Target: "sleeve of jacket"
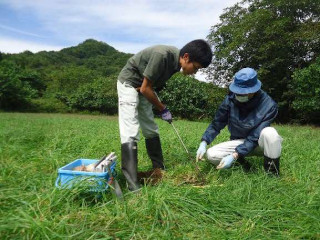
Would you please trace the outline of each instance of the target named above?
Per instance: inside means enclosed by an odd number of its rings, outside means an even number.
[[[250,133],[246,139],[245,139],[244,143],[240,145],[236,148],[236,152],[241,156],[245,156],[255,149],[258,145],[258,141],[260,136],[261,131],[266,127],[270,126],[270,125],[276,117],[278,113],[278,108],[276,104],[268,111],[268,112],[261,122],[256,128],[252,129]]]
[[[214,139],[227,124],[228,123],[229,107],[229,99],[227,95],[226,97],[222,103],[217,111],[213,120],[206,130],[202,137],[201,141],[206,141],[208,145],[209,144],[214,140]]]

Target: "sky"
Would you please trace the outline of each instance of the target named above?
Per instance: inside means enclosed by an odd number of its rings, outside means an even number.
[[[158,44],[172,45],[180,48],[190,41],[197,39],[205,39],[213,25],[219,23],[219,17],[225,8],[232,6],[240,0],[119,0],[4,0],[0,0],[0,51],[7,53],[18,53],[27,50],[35,53],[42,50],[51,51],[57,51],[67,47],[75,46],[87,39],[93,39],[104,42],[122,52],[135,53],[147,47]]]

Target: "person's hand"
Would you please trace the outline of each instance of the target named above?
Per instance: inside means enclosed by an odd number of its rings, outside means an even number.
[[[220,163],[217,167],[217,169],[226,169],[231,167],[232,163],[236,160],[233,155],[234,154],[229,154],[231,155],[228,155],[223,158],[222,159],[220,162]]]
[[[199,159],[201,160],[203,156],[206,152],[207,143],[204,141],[203,140],[200,144],[200,145],[197,151],[196,159],[197,163]]]
[[[161,116],[162,120],[164,120],[168,122],[169,123],[173,122],[172,121],[172,115],[170,111],[169,111],[167,107],[165,107],[165,109],[161,111]]]

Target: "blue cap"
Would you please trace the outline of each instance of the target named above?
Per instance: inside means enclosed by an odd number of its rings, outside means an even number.
[[[250,68],[244,68],[240,70],[235,74],[233,82],[230,84],[229,88],[233,93],[240,94],[245,94],[254,93],[261,89],[261,83],[258,79],[257,77],[257,73],[254,69]]]

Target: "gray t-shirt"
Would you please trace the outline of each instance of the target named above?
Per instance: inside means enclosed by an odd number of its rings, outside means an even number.
[[[141,86],[143,81],[144,77],[148,78],[152,83],[154,88],[162,88],[165,84],[165,83],[172,75],[180,70],[179,59],[179,49],[175,47],[171,46],[160,45],[156,45],[145,49],[136,54],[127,61],[127,63],[121,71],[118,77],[118,80],[123,83],[126,82],[132,86],[136,88]]]

